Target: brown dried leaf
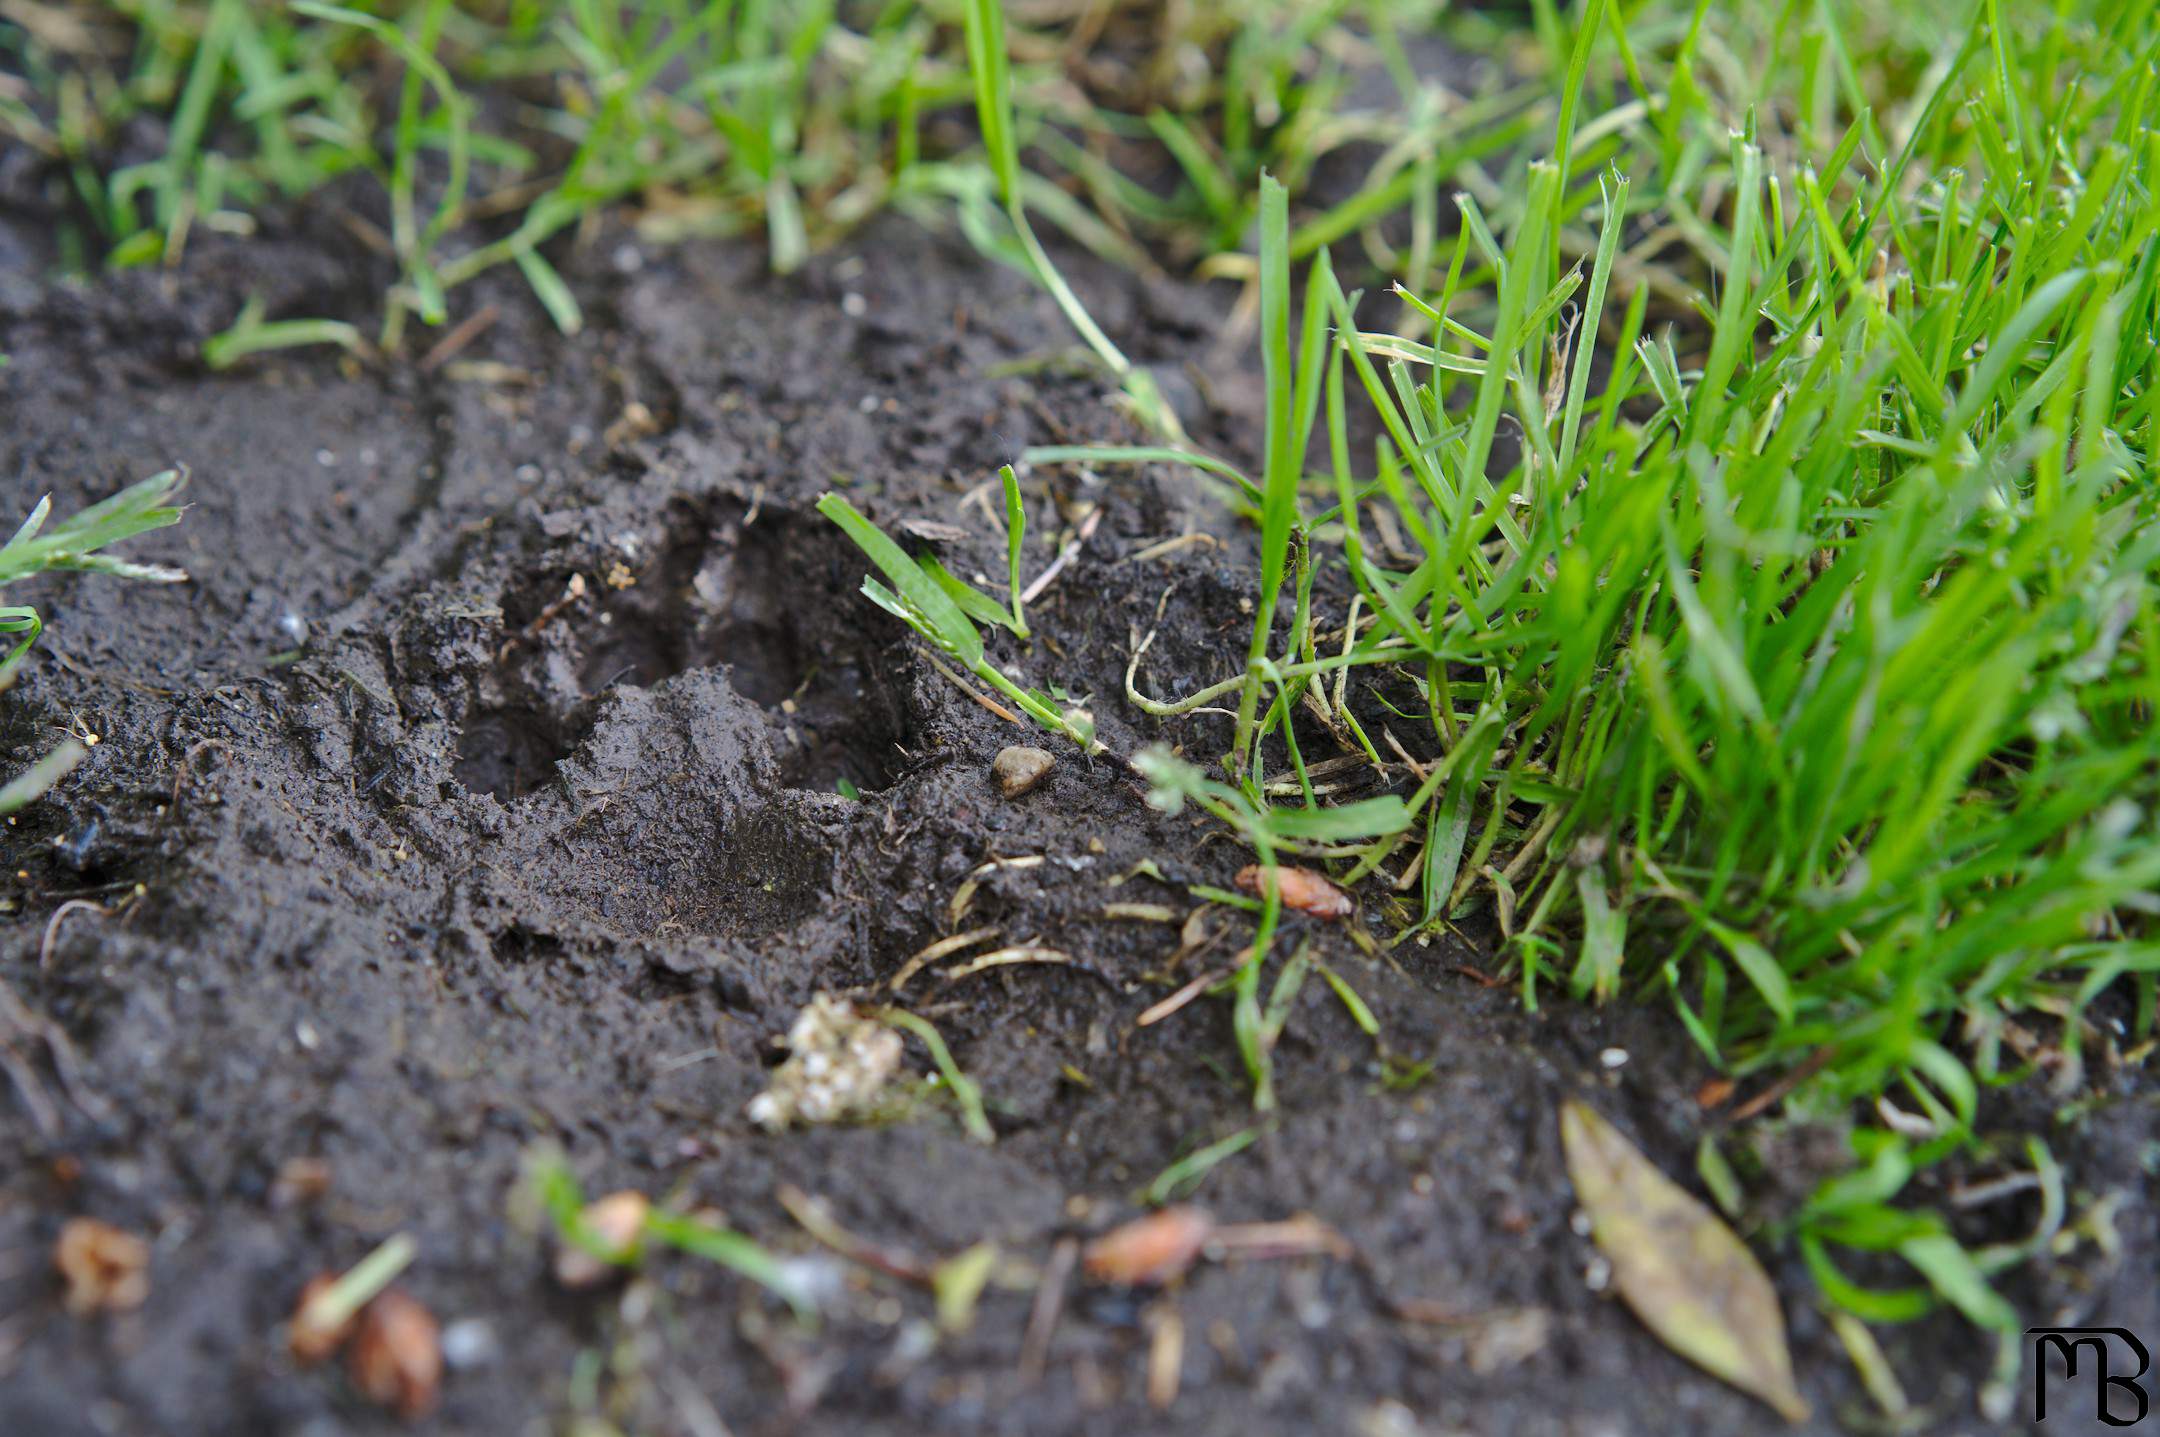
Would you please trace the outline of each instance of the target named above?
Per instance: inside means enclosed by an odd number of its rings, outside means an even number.
[[[63,1226],[54,1251],[54,1263],[67,1285],[65,1305],[70,1314],[84,1317],[101,1310],[115,1312],[138,1308],[148,1297],[150,1246],[144,1239],[94,1218],[73,1218]]]
[[[1741,1240],[1708,1208],[1662,1174],[1630,1142],[1586,1104],[1569,1101],[1561,1109],[1562,1141],[1569,1173],[1598,1245],[1612,1264],[1615,1288],[1662,1343],[1722,1380],[1770,1405],[1790,1422],[1805,1422],[1810,1409],[1795,1387],[1781,1309],[1769,1278]]]
[[[1094,1281],[1126,1286],[1159,1285],[1176,1279],[1191,1266],[1217,1228],[1208,1212],[1191,1206],[1170,1207],[1126,1223],[1090,1241],[1082,1256],[1087,1276]]]
[[[394,1287],[378,1295],[362,1310],[348,1356],[353,1384],[366,1396],[410,1421],[425,1415],[434,1405],[443,1367],[439,1330],[436,1321],[421,1302]]]
[[[1306,868],[1284,865],[1276,869],[1282,904],[1287,908],[1321,919],[1337,919],[1347,916],[1352,910],[1352,901],[1343,890],[1322,874]],[[1258,897],[1265,894],[1265,869],[1259,865],[1247,865],[1234,876],[1237,887]]]

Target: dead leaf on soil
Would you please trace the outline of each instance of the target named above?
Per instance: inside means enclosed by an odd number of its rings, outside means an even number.
[[[1306,868],[1284,865],[1276,869],[1280,898],[1284,907],[1321,919],[1337,919],[1347,916],[1352,910],[1352,901],[1343,890],[1322,874]],[[1259,865],[1249,865],[1236,872],[1235,881],[1239,888],[1256,896],[1265,896],[1265,870]]]
[[[1083,1255],[1083,1266],[1090,1280],[1121,1286],[1156,1286],[1175,1280],[1191,1267],[1217,1229],[1209,1213],[1193,1206],[1169,1207],[1128,1222],[1088,1242]]]
[[[434,1318],[422,1304],[399,1289],[393,1287],[380,1294],[362,1310],[348,1354],[353,1383],[365,1395],[410,1421],[426,1415],[434,1406],[443,1368],[439,1329]]]
[[[1623,1136],[1586,1104],[1570,1101],[1561,1108],[1561,1129],[1566,1162],[1579,1201],[1589,1216],[1595,1241],[1612,1264],[1614,1285],[1638,1316],[1665,1345],[1731,1385],[1766,1402],[1792,1423],[1806,1421],[1810,1409],[1795,1387],[1782,1313],[1769,1278],[1743,1243],[1713,1212],[1665,1176]]]

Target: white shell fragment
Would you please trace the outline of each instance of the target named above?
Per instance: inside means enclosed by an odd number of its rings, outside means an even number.
[[[750,1120],[776,1133],[795,1123],[820,1124],[856,1117],[873,1107],[882,1089],[898,1070],[904,1050],[900,1034],[858,1011],[853,1004],[829,994],[818,994],[798,1015],[785,1041],[791,1055],[773,1073],[767,1090],[751,1101],[746,1110]]]
[[[1001,750],[994,759],[992,772],[1001,793],[1008,798],[1018,797],[1038,785],[1054,767],[1055,760],[1051,754],[1043,749],[1029,746],[1010,746]]]

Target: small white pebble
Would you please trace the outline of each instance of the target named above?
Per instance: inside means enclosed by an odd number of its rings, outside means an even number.
[[[493,1362],[500,1353],[500,1345],[490,1324],[485,1319],[469,1318],[450,1323],[441,1333],[440,1346],[444,1361],[452,1370],[468,1370],[485,1366]]]
[[[328,468],[335,467],[339,461],[338,456],[335,452],[326,448],[317,449],[315,456],[316,461],[321,467]]]
[[[1592,1222],[1586,1211],[1577,1208],[1570,1216],[1569,1223],[1571,1229],[1577,1236],[1588,1237],[1592,1230]]]
[[[844,315],[851,318],[859,318],[867,313],[868,305],[866,298],[859,293],[851,291],[843,295],[840,306]]]
[[[1585,1282],[1590,1291],[1597,1293],[1605,1291],[1609,1287],[1612,1277],[1612,1266],[1609,1260],[1601,1254],[1594,1256],[1585,1269]]]
[[[879,402],[876,396],[866,395],[858,402],[858,408],[860,412],[867,415],[876,412]]]
[[[1601,1064],[1608,1070],[1621,1068],[1629,1061],[1629,1054],[1624,1048],[1611,1047],[1603,1050],[1599,1056]]]

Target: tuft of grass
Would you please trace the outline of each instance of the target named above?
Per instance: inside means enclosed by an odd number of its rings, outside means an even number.
[[[1274,750],[1303,778],[1293,700],[1308,686],[1342,741],[1371,752],[1352,710],[1358,681],[1415,691],[1436,754],[1403,804],[1411,825],[1340,855],[1345,882],[1403,854],[1422,890],[1400,937],[1484,909],[1532,1004],[1555,985],[1587,1000],[1662,995],[1710,1063],[1741,1078],[1797,1070],[1796,1110],[1841,1116],[1893,1102],[1905,1120],[1855,1131],[1853,1173],[1825,1184],[1792,1227],[1829,1298],[1869,1318],[1902,1318],[1940,1301],[2005,1334],[2016,1321],[1988,1281],[2031,1245],[1968,1251],[1941,1217],[1898,1202],[1915,1173],[1973,1143],[1982,1086],[2013,1080],[1997,1049],[2012,1014],[2056,1014],[2073,1058],[2085,1009],[2111,990],[2129,998],[2138,1040],[2154,1030],[2159,806],[2160,527],[2153,525],[2160,417],[2160,218],[2149,9],[2133,4],[1978,9],[1943,39],[1903,17],[1842,6],[1618,7],[1592,0],[1552,66],[1552,137],[1456,195],[1452,255],[1398,292],[1415,325],[1372,332],[1319,251],[1293,346],[1282,192],[1259,180],[1259,333],[1268,402],[1254,633],[1242,672],[1183,700],[1132,699],[1163,717],[1235,691],[1239,719],[1223,766],[1250,810]],[[1910,1289],[1863,1290],[1838,1269],[1837,1249],[1896,1254],[1917,1274]],[[1333,566],[1356,596],[1320,653],[1307,564]],[[1265,859],[1268,838],[1219,793],[1220,815]],[[1258,989],[1241,994],[1240,1044],[1252,1061]],[[1308,473],[1307,433],[1326,435],[1320,473]],[[1286,583],[1297,597],[1287,633],[1276,628]],[[1305,518],[1305,494],[1333,496],[1334,509]]]
[[[388,202],[388,234],[360,219],[354,229],[394,266],[377,342],[396,351],[411,317],[439,325],[458,286],[502,265],[516,265],[559,328],[575,333],[583,316],[545,249],[556,237],[629,198],[644,201],[642,230],[650,239],[762,230],[775,268],[785,271],[886,203],[926,191],[916,179],[921,113],[966,101],[965,62],[937,14],[911,5],[858,10],[847,17],[825,0],[593,5],[566,0],[459,6],[440,0],[397,0],[360,7],[305,0],[265,7],[236,0],[88,7],[69,24],[30,11],[20,26],[0,22],[0,47],[19,59],[27,84],[0,97],[0,133],[36,152],[71,189],[61,248],[83,265],[181,267],[193,232],[252,233],[261,212],[356,174],[370,177]],[[163,134],[163,152],[129,163],[117,162],[129,129]]]
[[[187,478],[183,470],[170,470],[141,481],[48,527],[51,511],[50,495],[42,498],[0,552],[0,587],[48,571],[79,571],[165,584],[186,579],[186,573],[169,567],[132,562],[100,551],[127,538],[179,522],[182,510],[172,502]],[[49,791],[88,755],[84,745],[70,739],[0,788],[0,816],[16,811]],[[11,688],[25,656],[43,630],[42,617],[33,605],[0,606],[0,639],[16,635],[15,643],[0,663],[0,694]]]
[[[1138,269],[1235,258],[1254,217],[1254,184],[1270,168],[1296,189],[1327,159],[1359,168],[1355,189],[1305,218],[1291,237],[1295,256],[1354,234],[1377,259],[1398,257],[1384,222],[1413,210],[1412,274],[1431,261],[1434,186],[1506,151],[1547,118],[1549,97],[1506,73],[1468,96],[1421,77],[1412,50],[1447,19],[1431,0],[1353,0],[1308,8],[1219,0],[1172,7],[1052,7],[1020,15],[992,3],[843,5],[827,0],[636,0],[608,7],[567,0],[455,5],[439,0],[251,5],[242,0],[167,0],[57,12],[24,6],[0,22],[0,49],[23,80],[0,91],[0,134],[37,156],[68,194],[58,242],[72,266],[183,268],[192,234],[253,232],[263,214],[358,176],[380,187],[388,233],[343,204],[349,225],[390,267],[376,342],[395,355],[412,317],[443,323],[459,285],[514,264],[559,328],[575,333],[584,317],[557,269],[564,237],[627,200],[642,236],[658,244],[689,235],[758,234],[782,273],[888,205],[960,229],[979,249],[1036,277],[1119,384],[1140,423],[1175,441],[1179,426],[1148,370],[1131,362],[1078,302],[1033,226],[1046,222],[1095,254]],[[1379,110],[1349,107],[1359,73],[1385,72],[1394,94]],[[281,315],[274,324],[339,325],[351,319]],[[1176,181],[1167,191],[1129,178],[1154,171]],[[294,328],[284,342],[348,342]]]
[[[1312,805],[1300,808],[1278,807],[1255,801],[1244,792],[1209,778],[1162,747],[1152,748],[1136,756],[1134,766],[1150,783],[1149,804],[1174,816],[1188,800],[1233,828],[1259,857],[1264,876],[1255,937],[1240,961],[1233,983],[1233,1031],[1254,1092],[1255,1108],[1264,1112],[1276,1106],[1271,1061],[1273,1034],[1260,1000],[1260,978],[1283,909],[1277,857],[1282,851],[1323,858],[1335,851],[1330,845],[1402,833],[1413,819],[1399,796],[1385,795],[1325,808]],[[1285,990],[1284,1013],[1295,985]],[[1276,1019],[1272,1029],[1278,1034],[1283,1021]]]
[[[995,1143],[995,1132],[989,1121],[979,1086],[962,1072],[935,1026],[920,1016],[899,1008],[887,1007],[875,1011],[879,1020],[912,1035],[926,1047],[960,1110],[964,1128],[972,1140],[987,1145]]]
[[[1059,706],[1053,695],[1023,687],[988,657],[977,621],[1001,625],[1025,638],[1018,581],[1018,558],[1022,519],[1017,502],[1017,485],[1007,465],[1008,512],[1012,517],[1009,545],[1012,562],[1012,608],[1008,610],[944,569],[933,556],[912,557],[841,495],[828,493],[818,500],[818,510],[842,529],[890,581],[891,587],[867,575],[862,583],[864,595],[961,663],[1043,727],[1066,736],[1088,754],[1106,752],[1094,737],[1092,723]]]

